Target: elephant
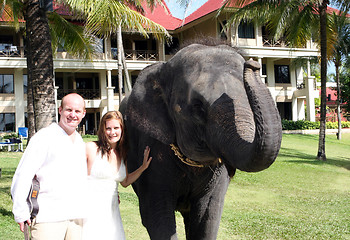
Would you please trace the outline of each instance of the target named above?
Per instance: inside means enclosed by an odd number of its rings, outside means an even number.
[[[257,172],[268,168],[275,160],[280,149],[282,134],[281,119],[271,94],[260,78],[260,64],[253,60],[246,60],[232,47],[226,45],[208,46],[197,44],[192,44],[180,50],[166,62],[154,63],[141,71],[131,92],[121,103],[120,110],[123,114],[128,138],[128,155],[127,164],[129,173],[135,170],[142,164],[144,146],[150,146],[152,161],[149,167],[132,186],[139,200],[139,208],[142,222],[152,240],[177,239],[175,211],[180,212],[184,220],[186,239],[216,239],[223,209],[225,195],[229,184],[237,169],[248,172]]]

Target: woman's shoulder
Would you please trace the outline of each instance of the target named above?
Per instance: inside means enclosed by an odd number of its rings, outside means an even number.
[[[96,153],[98,148],[97,143],[94,141],[90,142],[85,143],[86,147],[86,150],[87,154],[92,153]]]
[[[87,147],[93,148],[97,148],[97,142],[95,141],[90,141],[92,142],[87,142],[85,143]]]

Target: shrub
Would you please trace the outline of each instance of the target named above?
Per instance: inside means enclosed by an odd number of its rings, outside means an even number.
[[[282,129],[285,130],[306,130],[319,129],[320,125],[320,122],[313,122],[305,120],[291,121],[293,120],[282,120]],[[329,129],[337,129],[338,127],[338,122],[326,122],[326,128]],[[343,121],[342,124],[342,128],[350,128],[350,122],[346,121]]]

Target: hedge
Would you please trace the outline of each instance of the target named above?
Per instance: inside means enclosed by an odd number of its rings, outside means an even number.
[[[319,129],[320,123],[321,122],[314,122],[303,120],[294,121],[290,120],[282,120],[282,129],[285,130],[306,130]],[[338,122],[326,122],[326,128],[329,129],[337,129],[338,127]],[[350,128],[350,122],[346,121],[342,121],[341,124],[342,124],[342,128]]]

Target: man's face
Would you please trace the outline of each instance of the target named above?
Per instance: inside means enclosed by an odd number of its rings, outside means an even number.
[[[60,108],[59,109],[60,119],[59,124],[65,131],[70,130],[75,130],[85,115],[86,112],[84,108],[84,102],[82,98],[78,95],[69,95],[65,97],[64,102]]]

